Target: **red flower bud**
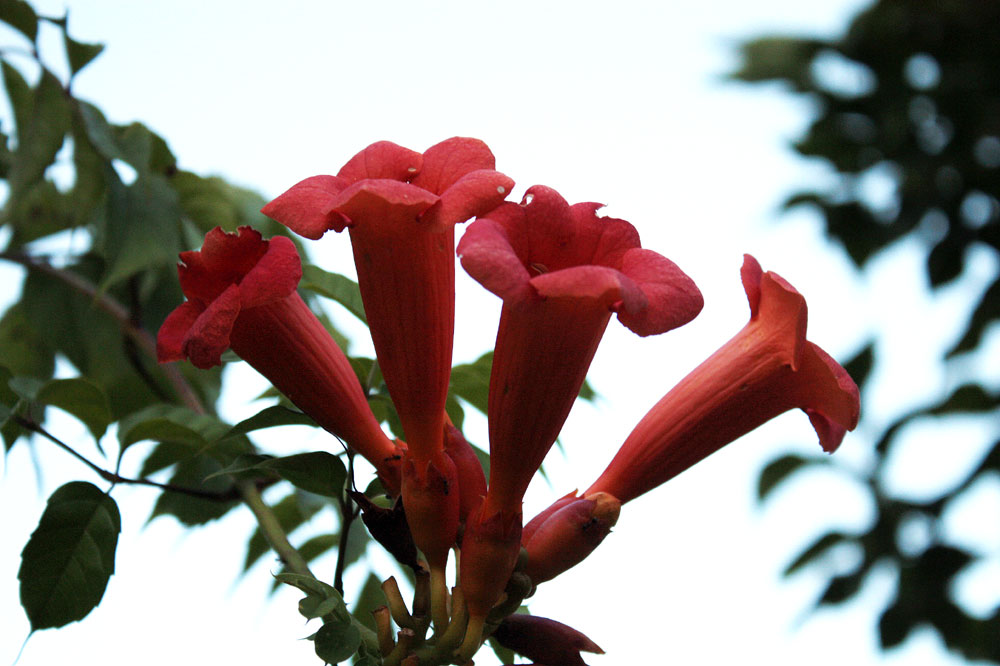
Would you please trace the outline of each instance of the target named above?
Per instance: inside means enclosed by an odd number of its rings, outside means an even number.
[[[552,579],[582,561],[603,541],[617,521],[621,505],[616,498],[606,493],[598,492],[569,502],[559,501],[563,505],[534,527],[528,538],[521,537],[529,557],[525,571],[535,585]]]

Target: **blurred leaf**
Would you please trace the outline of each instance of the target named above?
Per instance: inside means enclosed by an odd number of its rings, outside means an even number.
[[[854,381],[859,387],[863,385],[869,376],[875,361],[875,351],[874,342],[868,344],[857,354],[843,365],[845,369]]]
[[[776,79],[786,79],[800,89],[807,87],[810,81],[809,71],[807,64],[812,57],[823,45],[819,41],[789,37],[769,36],[748,41],[740,46],[741,64],[739,69],[729,76],[733,78],[749,82],[766,81]]]
[[[482,413],[486,414],[488,405],[488,392],[493,356],[493,352],[487,352],[471,363],[457,365],[453,367],[450,380],[450,392],[465,401]]]
[[[961,273],[963,268],[965,251],[967,246],[967,239],[961,235],[949,233],[929,253],[927,261],[927,272],[932,288],[937,288],[957,278]]]
[[[100,440],[112,420],[107,396],[100,387],[84,378],[52,379],[40,388],[35,397],[38,402],[60,408],[76,417],[85,424],[96,441]]]
[[[0,65],[3,76],[5,89],[13,112],[15,127],[19,137],[26,134],[31,123],[33,99],[34,95],[30,86],[18,70],[5,60],[1,60]]]
[[[45,340],[32,325],[25,313],[24,303],[17,303],[8,309],[0,320],[0,365],[6,366],[15,375],[47,378],[52,376],[55,366],[54,354]]]
[[[114,131],[99,108],[87,102],[82,101],[78,103],[79,116],[82,121],[82,136],[86,138],[95,151],[108,162],[124,157],[118,146]]]
[[[120,157],[134,168],[139,173],[139,179],[146,179],[156,176],[171,175],[176,169],[176,160],[164,139],[139,122],[134,122],[128,125],[113,127],[114,141],[120,152]]]
[[[789,576],[794,574],[809,564],[815,561],[835,546],[844,543],[855,542],[854,537],[840,532],[828,532],[819,538],[810,546],[806,549],[792,562],[783,570],[783,575]]]
[[[303,425],[316,426],[315,420],[302,412],[279,405],[274,405],[266,408],[254,415],[240,422],[223,435],[221,439],[244,434],[257,430],[275,427],[293,425]]]
[[[833,577],[829,582],[825,590],[818,601],[818,605],[835,605],[843,603],[859,592],[862,581],[862,572],[859,571],[853,574],[837,576]]]
[[[359,630],[353,624],[336,622],[326,622],[319,630],[314,638],[316,654],[328,664],[337,664],[347,659],[356,652],[361,644],[361,636]]]
[[[367,324],[366,318],[359,288],[356,282],[342,275],[325,271],[314,265],[308,264],[303,264],[303,277],[300,283],[300,288],[308,289],[339,303],[362,322]]]
[[[371,572],[366,580],[356,601],[352,613],[358,621],[372,629],[376,629],[372,611],[379,607],[388,604],[382,588],[380,578]]]
[[[21,602],[30,620],[32,631],[63,626],[83,618],[100,603],[110,577],[114,572],[116,546],[121,527],[119,510],[113,499],[91,484],[83,482],[71,482],[59,488],[49,499],[38,526],[24,548],[19,573]]]
[[[0,20],[8,24],[34,43],[37,37],[38,25],[38,18],[34,10],[29,3],[24,0],[0,0]]]
[[[52,73],[43,69],[39,82],[34,90],[30,116],[26,125],[18,127],[18,144],[13,156],[8,179],[10,191],[6,207],[7,212],[17,207],[20,201],[43,177],[46,170],[53,162],[64,141],[65,136],[70,127],[70,109],[63,86]]]
[[[788,454],[771,461],[764,468],[759,475],[757,493],[758,501],[762,501],[783,481],[794,473],[807,466],[825,464],[825,459],[801,456],[793,454]]]
[[[66,53],[68,62],[70,66],[71,76],[74,76],[98,56],[104,50],[104,45],[97,43],[85,43],[72,39],[64,29],[63,34]]]
[[[946,353],[949,358],[961,353],[970,351],[982,344],[984,334],[988,326],[1000,318],[1000,278],[997,278],[982,296],[971,317],[963,337]]]
[[[491,637],[487,640],[490,647],[499,660],[504,664],[513,664],[517,654],[512,650],[503,646],[495,638]]]
[[[885,650],[902,644],[916,625],[914,616],[896,602],[885,610],[880,618],[878,627],[881,648]]]
[[[957,388],[947,399],[931,408],[926,413],[936,415],[955,413],[974,413],[989,412],[1000,406],[1000,397],[991,395],[980,384],[967,384]]]

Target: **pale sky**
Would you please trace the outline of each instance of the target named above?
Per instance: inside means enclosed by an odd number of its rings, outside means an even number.
[[[806,211],[779,217],[778,205],[795,187],[824,181],[824,168],[795,159],[785,145],[806,126],[810,106],[775,87],[726,84],[721,76],[736,65],[735,44],[766,31],[836,35],[864,0],[655,2],[400,1],[368,2],[246,2],[82,0],[35,3],[55,15],[68,3],[75,38],[105,43],[108,49],[77,79],[74,90],[119,123],[141,120],[166,138],[185,169],[221,176],[273,196],[310,174],[333,173],[360,148],[384,138],[419,151],[454,134],[481,138],[493,148],[499,169],[516,180],[515,198],[536,182],[554,187],[570,201],[603,201],[609,214],[632,221],[646,246],[671,258],[699,283],[707,306],[691,325],[656,338],[640,340],[613,320],[589,375],[602,400],[575,408],[562,434],[565,456],[556,450],[546,462],[552,485],[538,478],[525,497],[526,518],[574,488],[588,486],[644,412],[678,379],[743,326],[749,313],[738,276],[742,252],[751,253],[806,294],[810,308],[809,338],[843,361],[856,351],[893,296],[893,272],[920,259],[901,251],[885,258],[865,282],[853,274],[843,252],[826,244],[817,218]],[[590,664],[678,663],[865,664],[878,659],[876,620],[891,591],[888,578],[876,576],[850,611],[806,613],[822,590],[823,578],[807,572],[785,582],[779,572],[801,547],[831,527],[861,530],[871,515],[862,493],[832,474],[812,474],[789,483],[762,509],[753,502],[757,473],[779,451],[819,451],[807,418],[797,411],[768,425],[625,508],[614,532],[587,562],[540,588],[529,604],[532,612],[565,622],[591,636],[608,654],[585,658]],[[300,593],[286,589],[269,598],[270,568],[261,562],[243,579],[237,577],[253,522],[246,511],[190,532],[163,518],[144,526],[155,496],[149,489],[119,487],[113,493],[124,513],[116,571],[102,604],[81,623],[32,636],[18,664],[28,666],[98,660],[106,666],[227,663],[319,665],[296,605]],[[16,596],[19,554],[53,489],[72,479],[97,480],[63,453],[38,443],[41,479],[23,442],[5,459],[0,490],[4,532],[0,555],[0,661],[12,663],[29,628]],[[460,272],[455,362],[471,360],[492,347],[499,302]],[[227,412],[234,420],[253,414],[264,381],[246,368],[233,370]],[[937,638],[924,632],[885,659],[887,663],[951,663]],[[332,233],[312,247],[317,264],[352,275],[348,239]],[[931,380],[865,398],[862,405],[890,412],[936,390]],[[298,428],[288,435],[298,446],[262,439],[278,455],[332,446],[327,436]],[[902,318],[959,312],[945,299],[899,304]],[[851,467],[870,463],[864,439],[849,434],[836,458]],[[926,357],[949,331],[896,331]],[[470,417],[469,439],[486,446],[484,422]],[[371,549],[379,572],[391,573],[384,556]],[[83,430],[69,420],[60,426],[64,438]],[[321,561],[315,570],[332,575],[333,561]],[[487,649],[476,664],[497,663]],[[359,337],[353,351],[371,348]]]

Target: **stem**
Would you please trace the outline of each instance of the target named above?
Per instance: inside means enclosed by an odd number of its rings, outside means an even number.
[[[338,552],[333,587],[343,595],[343,575],[346,567],[347,551],[351,526],[358,515],[358,511],[348,492],[343,492],[338,499],[341,516],[341,526],[339,538]],[[348,448],[348,478],[352,486],[354,485],[354,455]]]
[[[103,479],[113,484],[143,485],[157,488],[168,491],[214,501],[231,501],[239,498],[229,492],[215,492],[163,483],[144,478],[129,478],[103,468],[89,460],[70,446],[53,435],[32,420],[15,414],[11,419],[20,426],[39,435],[55,444],[76,458]]]
[[[288,569],[292,572],[310,576],[315,578],[303,556],[292,546],[273,511],[264,501],[259,491],[252,482],[243,480],[236,480],[236,486],[244,502],[255,516],[261,531],[268,543]]]

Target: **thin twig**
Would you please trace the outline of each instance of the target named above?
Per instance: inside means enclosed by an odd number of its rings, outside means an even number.
[[[232,501],[240,497],[231,492],[215,492],[163,483],[144,478],[129,478],[105,469],[94,463],[67,444],[56,437],[32,420],[18,415],[12,415],[12,420],[20,426],[39,435],[55,444],[79,460],[104,480],[114,484],[144,485],[158,488],[167,491],[214,501]]]
[[[341,526],[339,540],[338,554],[333,585],[335,589],[343,595],[343,576],[346,565],[347,551],[351,526],[358,515],[358,509],[347,492],[343,492],[338,499],[341,513]],[[354,482],[354,454],[349,449],[347,454],[348,462],[348,479],[353,488]]]

